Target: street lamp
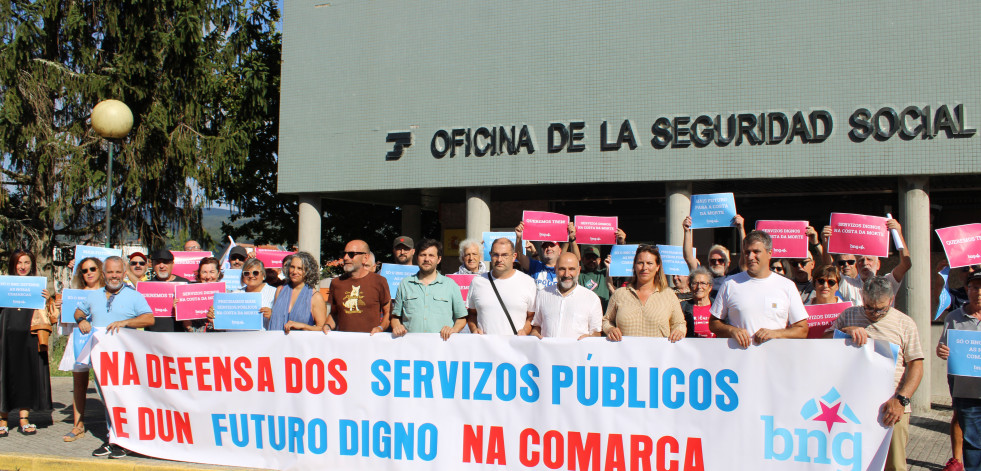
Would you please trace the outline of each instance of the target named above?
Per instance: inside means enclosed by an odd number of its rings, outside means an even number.
[[[111,210],[112,200],[112,173],[113,153],[115,146],[114,140],[124,138],[130,131],[133,124],[133,115],[128,106],[121,101],[110,99],[99,102],[92,110],[91,117],[92,126],[96,133],[102,137],[109,140],[109,156],[107,178],[107,186],[106,221],[105,225],[106,239],[105,246],[110,247]]]

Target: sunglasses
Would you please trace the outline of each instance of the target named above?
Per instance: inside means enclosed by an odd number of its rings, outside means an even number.
[[[724,265],[725,263],[725,259],[719,258],[713,258],[709,260],[709,263],[713,265]]]
[[[971,266],[960,267],[961,271],[964,273],[978,272],[981,271],[981,265],[969,265]]]
[[[838,267],[843,267],[847,265],[854,265],[856,264],[856,260],[841,260],[837,262]]]
[[[816,285],[817,284],[824,284],[830,287],[837,285],[838,281],[833,279],[817,278],[815,280]]]
[[[230,257],[230,261],[244,261],[245,259],[244,257],[238,255]]]
[[[260,274],[264,275],[264,273],[258,270],[254,270],[250,271],[243,271],[243,275],[247,276],[256,277],[260,276]]]
[[[782,265],[773,265],[775,266],[771,266],[771,270],[774,271],[780,271],[780,272],[784,271],[784,269]]]
[[[807,259],[805,260],[801,260],[797,262],[798,266],[805,266],[814,261],[811,259]]]
[[[91,272],[96,272],[98,271],[98,267],[92,266],[94,267],[84,268],[80,268],[79,271],[80,273],[85,274]]]
[[[342,251],[342,256],[347,256],[345,257],[353,258],[359,255],[366,255],[367,253],[368,252],[350,251],[344,251],[343,253]]]
[[[147,262],[143,261],[131,261],[130,264],[132,266],[145,266]]]

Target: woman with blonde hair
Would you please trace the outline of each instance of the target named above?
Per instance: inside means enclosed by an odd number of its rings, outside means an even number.
[[[687,331],[685,319],[678,298],[668,284],[657,247],[649,245],[640,245],[634,257],[633,275],[627,285],[616,290],[611,297],[603,321],[603,331],[610,341],[619,341],[625,336],[667,337],[672,343],[685,337]]]
[[[70,332],[59,367],[60,371],[71,371],[73,379],[73,429],[62,438],[66,442],[75,441],[86,433],[86,429],[83,420],[85,410],[86,394],[89,382],[89,366],[76,363],[76,357],[74,337],[76,333],[74,328],[76,324],[62,324],[64,331]],[[70,285],[73,289],[90,290],[98,290],[106,285],[106,278],[104,273],[102,260],[94,257],[88,257],[79,261]]]

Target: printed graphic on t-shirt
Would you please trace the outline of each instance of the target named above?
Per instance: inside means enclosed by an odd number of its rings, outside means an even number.
[[[589,279],[585,285],[586,288],[592,291],[596,291],[595,290],[599,285],[595,280]]]
[[[347,313],[361,313],[365,303],[363,300],[364,296],[360,292],[360,286],[352,286],[351,290],[345,292],[344,296],[342,299],[342,305]]]

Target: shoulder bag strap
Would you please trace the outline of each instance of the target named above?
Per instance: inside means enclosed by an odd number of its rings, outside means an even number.
[[[493,275],[490,273],[488,273],[488,278],[493,289],[509,323],[511,327],[514,334],[517,335],[517,331],[506,306],[495,284]]]

